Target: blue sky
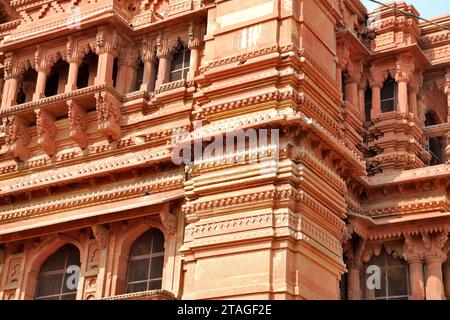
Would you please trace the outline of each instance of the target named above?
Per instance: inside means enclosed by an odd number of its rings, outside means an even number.
[[[434,17],[446,14],[450,14],[450,0],[408,0],[404,2],[413,4],[416,9],[420,12],[420,14],[423,18],[427,18]],[[379,5],[373,3],[368,0],[361,0],[368,9],[370,11]],[[377,1],[386,3],[393,2],[393,0],[386,1],[382,0]]]

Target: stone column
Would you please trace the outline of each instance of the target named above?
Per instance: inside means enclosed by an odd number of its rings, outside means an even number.
[[[410,300],[424,300],[425,298],[424,282],[423,263],[421,258],[417,257],[408,257],[409,272],[410,292],[411,290]]]
[[[137,53],[136,48],[128,48],[122,51],[122,55],[119,59],[118,69],[118,73],[116,87],[117,91],[122,94],[126,94],[131,92],[136,80]]]
[[[67,61],[69,64],[68,78],[67,83],[65,87],[65,93],[67,93],[73,91],[77,89],[77,84],[78,70],[81,63],[81,59],[78,57],[72,56],[74,57],[67,58]]]
[[[381,91],[382,83],[379,81],[371,81],[370,84],[372,92],[372,103],[371,118],[372,120],[378,117],[381,113]]]
[[[354,107],[358,107],[358,85],[354,77],[354,76],[351,75],[346,82],[345,87],[345,91],[346,100],[351,103]]]
[[[436,234],[424,233],[422,237],[425,248],[425,258],[427,275],[426,284],[426,300],[445,300],[445,296],[443,280],[442,265],[444,261],[446,261],[447,256],[443,249],[444,245],[448,239],[447,232],[441,232]]]
[[[450,259],[449,259],[444,263],[443,267],[444,285],[444,291],[446,296],[449,301],[450,299]]]
[[[398,87],[398,91],[397,112],[400,113],[409,113],[408,106],[408,83],[411,81],[414,70],[414,66],[411,61],[411,57],[409,56],[403,55],[397,58],[397,68],[395,74],[395,79],[397,83]]]
[[[20,69],[17,64],[14,55],[11,53],[6,53],[4,63],[5,67],[4,68],[4,76],[5,82],[3,87],[3,91],[1,105],[1,109],[8,108],[16,104],[17,94],[18,87],[20,79]]]
[[[365,123],[367,119],[366,120],[365,113],[365,92],[367,88],[367,84],[364,82],[358,84],[358,103],[361,116],[360,120],[361,118],[362,123]]]
[[[188,47],[191,51],[190,62],[190,67],[188,75],[186,80],[193,80],[197,73],[200,63],[200,50],[202,45],[203,35],[203,31],[204,29],[202,24],[198,23],[191,23],[189,29],[189,36]]]
[[[425,257],[427,274],[426,287],[426,300],[444,300],[445,298],[442,269],[443,259],[437,256],[430,255]]]
[[[348,264],[347,287],[348,293],[347,291],[348,300],[360,300],[362,299],[361,292],[360,274],[362,267],[362,263],[353,261],[352,261]]]
[[[155,86],[156,74],[157,70],[155,65],[156,53],[155,43],[149,39],[144,39],[143,44],[143,49],[141,54],[144,65],[143,81],[140,90],[143,91],[148,91],[150,92],[154,90]]]
[[[41,99],[45,97],[45,89],[47,77],[50,70],[46,67],[37,67],[36,70],[38,73],[36,83],[36,87],[35,92],[33,96],[33,101],[35,101]]]
[[[113,87],[113,71],[114,59],[117,57],[120,44],[120,38],[116,30],[109,30],[105,27],[100,27],[97,32],[95,50],[98,55],[98,62],[97,75],[95,79],[95,85],[106,84]]]
[[[157,40],[157,56],[159,60],[158,78],[156,84],[156,88],[160,87],[161,85],[170,81],[170,70],[172,58],[172,54],[169,48],[168,39],[162,34]]]

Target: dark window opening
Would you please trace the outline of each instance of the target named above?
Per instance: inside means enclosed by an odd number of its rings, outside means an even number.
[[[26,94],[25,92],[23,83],[21,83],[17,94],[16,102],[17,104],[21,104],[26,102]]]
[[[139,91],[143,82],[144,70],[144,63],[141,61],[143,60],[139,60],[136,71],[136,80],[134,88],[134,91]]]
[[[365,116],[366,122],[370,122],[371,120],[372,101],[372,91],[370,87],[368,86],[367,86],[364,97],[365,109]]]
[[[430,163],[431,166],[440,164],[444,163],[444,142],[443,137],[432,137],[428,139],[428,150],[432,157]],[[425,126],[432,126],[441,123],[435,111],[428,111],[425,115]]]
[[[78,283],[78,279],[73,278],[74,276],[79,275],[80,259],[80,254],[78,249],[74,245],[68,244],[62,247],[56,252],[48,258],[42,266],[38,277],[38,281],[35,299],[38,300],[75,300],[76,298],[77,288],[73,285]]]
[[[151,229],[142,235],[133,243],[129,257],[126,292],[129,293],[160,289],[162,286],[162,278],[164,258],[164,236],[160,230],[155,229]]]
[[[112,76],[113,78],[113,85],[115,88],[117,83],[118,69],[118,58],[115,58],[113,64]]]
[[[90,71],[88,63],[82,62],[79,67],[78,70],[77,83],[76,85],[78,89],[84,88],[88,86],[89,82],[89,73]]]
[[[397,85],[394,79],[393,79],[390,75],[386,81],[385,81],[382,89],[381,90],[381,112],[389,112],[394,111],[396,110],[397,102]]]
[[[55,71],[52,71],[48,76],[46,83],[45,90],[45,95],[46,97],[50,97],[55,95],[58,93],[59,77],[59,73]]]
[[[347,70],[343,70],[342,72],[341,79],[341,85],[342,97],[343,101],[346,101],[347,97],[346,96],[346,82],[348,78],[348,74]]]
[[[173,81],[183,80],[182,79],[186,80],[189,71],[190,61],[190,50],[189,50],[182,45],[180,49],[173,57],[171,65],[170,79],[171,83]]]

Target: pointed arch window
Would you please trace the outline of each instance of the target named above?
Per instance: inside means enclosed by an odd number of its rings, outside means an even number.
[[[129,293],[146,291],[151,290],[161,289],[162,285],[162,280],[164,256],[164,235],[160,230],[152,228],[137,239],[133,244],[130,251],[128,266],[126,292]]]
[[[384,83],[383,87],[381,90],[381,112],[388,112],[395,111],[397,106],[397,93],[398,89],[397,88],[397,84],[394,79],[390,76],[389,76]]]
[[[189,71],[190,61],[190,54],[191,54],[189,49],[185,47],[185,45],[180,42],[180,46],[178,50],[174,55],[172,59],[170,73],[170,82],[175,81],[182,80],[182,79],[186,80]]]
[[[48,258],[44,263],[41,268],[38,278],[37,288],[35,296],[35,300],[75,300],[76,298],[80,264],[80,254],[78,248],[70,244],[66,244]]]

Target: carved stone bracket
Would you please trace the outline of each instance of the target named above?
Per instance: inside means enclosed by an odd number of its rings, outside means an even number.
[[[67,101],[68,109],[68,116],[70,123],[70,137],[83,149],[87,147],[88,141],[87,129],[88,127],[87,113],[86,113],[85,109],[73,100]]]
[[[176,231],[177,216],[173,214],[169,208],[165,209],[160,211],[160,218],[162,223],[170,235],[174,235]]]
[[[10,116],[4,119],[4,123],[5,141],[9,151],[13,156],[19,158],[22,162],[28,157],[29,153],[28,145],[31,139],[28,126],[19,118],[16,116]]]
[[[56,145],[55,141],[56,139],[57,131],[54,118],[52,114],[45,110],[39,109],[35,109],[36,117],[36,125],[38,138],[37,142],[41,149],[50,156],[54,155],[56,151]]]
[[[109,229],[104,226],[96,224],[97,225],[92,225],[91,228],[93,234],[95,238],[98,242],[100,244],[101,248],[106,248],[108,244],[109,238]]]
[[[117,140],[120,136],[121,132],[121,115],[120,104],[118,100],[114,97],[106,92],[100,92],[95,95],[96,99],[96,104],[98,123],[98,127],[105,135],[109,137],[113,140]]]

